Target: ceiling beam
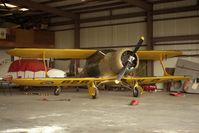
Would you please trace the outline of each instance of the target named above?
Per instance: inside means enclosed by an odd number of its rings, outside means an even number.
[[[81,6],[82,6],[86,5],[86,9],[88,6],[88,8],[92,7],[96,7],[96,9],[98,5],[99,6],[105,5],[106,6],[108,4],[118,4],[125,3],[120,1],[115,1],[111,0],[107,1],[101,0],[102,1],[89,0],[87,1],[86,1],[82,3],[78,3],[74,4],[66,5],[57,6],[56,8],[63,9],[68,9],[73,8],[73,9],[77,8],[75,9],[82,8]]]
[[[194,34],[196,35],[187,35],[173,36],[158,37],[156,37],[153,39],[153,43],[162,42],[167,42],[176,41],[180,41],[195,40],[199,40],[199,34]]]
[[[133,17],[145,16],[147,14],[144,12],[139,12],[137,13],[125,14],[109,16],[104,16],[100,17],[90,18],[80,19],[80,23],[85,23],[94,22],[101,21],[112,20],[121,19]],[[56,22],[49,25],[51,26],[66,25],[72,24],[74,22],[72,21],[62,21],[60,22]]]
[[[76,19],[77,15],[76,17],[76,14],[75,14],[68,12],[63,11],[56,8],[44,5],[34,2],[30,0],[11,0],[8,2],[14,3],[18,5],[25,6],[25,7],[34,9],[43,11],[44,12],[50,13],[55,15],[69,18],[74,19]]]
[[[154,1],[150,3],[157,4],[168,3],[173,2],[177,2],[184,1],[186,0],[162,0],[158,1]]]
[[[88,13],[98,11],[110,10],[115,9],[121,9],[120,6],[125,7],[134,7],[131,5],[127,4],[124,2],[118,1],[120,2],[107,3],[103,3],[99,5],[88,5],[87,7],[83,7],[68,9],[67,8],[71,8],[72,7],[71,5],[59,6],[55,7],[61,9],[63,10],[62,11],[68,12],[79,13]],[[41,15],[45,13],[34,12],[36,13],[31,12],[29,13],[23,14],[24,17],[27,16],[39,15],[39,14]],[[50,17],[54,17],[53,15]],[[75,6],[77,5],[72,4]],[[66,9],[62,9],[63,8],[66,8]]]
[[[142,11],[140,12],[131,13],[129,14],[130,13],[124,14],[114,15],[110,17],[111,16],[105,16],[97,17],[82,19],[81,18],[80,23],[85,23],[101,21],[111,20],[120,19],[136,17],[142,17],[146,16],[146,12]],[[199,7],[197,6],[187,6],[183,7],[173,8],[167,9],[155,10],[153,13],[153,15],[167,14],[172,13],[177,13],[181,12],[194,11],[199,9]],[[73,23],[73,21],[60,21],[62,22],[57,22],[51,23],[51,27],[52,26],[69,25]]]
[[[126,5],[127,7],[128,4],[121,2],[118,2],[114,3],[107,3],[99,5],[96,5],[92,6],[94,5],[85,7],[78,8],[74,9],[76,8],[72,9],[66,10],[65,11],[80,12],[84,10],[93,10],[107,7],[112,7],[120,5]]]
[[[121,0],[123,1],[134,6],[140,7],[141,8],[147,11],[151,11],[152,9],[152,4],[149,3],[145,1],[141,0]]]
[[[42,4],[52,4],[58,2],[68,1],[66,0],[57,0],[59,1],[55,0],[51,0],[47,1],[39,2]]]
[[[131,8],[134,6],[130,5],[119,5],[117,6],[104,7],[102,8],[96,9],[92,9],[79,11],[77,12],[81,14],[86,13],[97,12],[104,11],[108,10],[106,11],[110,10],[109,11],[111,10],[120,9],[132,7]],[[74,12],[76,12],[75,10]]]
[[[81,6],[79,5],[84,5],[91,2],[97,2],[94,0],[87,0],[83,1],[79,0],[79,2],[76,2],[72,4],[67,4],[67,5],[71,6],[69,5],[74,6],[79,6],[77,5]],[[56,3],[63,2],[65,1],[66,3],[69,1],[67,0],[51,0],[49,1],[44,1],[39,3],[44,4],[52,4]],[[71,0],[71,1],[72,1],[73,0]]]

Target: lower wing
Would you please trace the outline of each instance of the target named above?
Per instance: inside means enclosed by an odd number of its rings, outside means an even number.
[[[101,82],[105,83],[114,82],[116,78],[114,77],[110,77],[112,78],[34,78],[36,79],[30,78],[26,78],[14,79],[10,82],[17,84],[17,85],[30,86],[79,86],[86,85],[91,82]],[[163,82],[169,81],[168,82],[179,80],[184,80],[192,78],[188,76],[160,76],[156,77],[123,77],[122,82],[132,83],[132,81],[137,81],[139,85],[140,84],[151,84]]]
[[[128,83],[133,81],[137,81],[139,85],[140,84],[151,84],[164,82],[168,82],[180,80],[186,80],[192,78],[188,76],[158,76],[156,77],[125,77],[122,79]]]
[[[27,86],[79,86],[86,85],[91,82],[110,81],[109,80],[115,81],[112,79],[114,78],[33,78],[35,79],[31,78],[20,78],[16,79],[13,79],[11,82],[18,85]]]

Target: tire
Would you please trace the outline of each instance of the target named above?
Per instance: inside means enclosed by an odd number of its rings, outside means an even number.
[[[26,86],[20,86],[20,91],[27,92],[30,90],[30,87]]]
[[[141,93],[141,87],[139,86],[135,87],[134,86],[133,92],[133,96],[136,97],[140,97]]]
[[[59,87],[57,88],[55,88],[54,91],[54,95],[56,96],[60,95],[61,91],[61,88]]]
[[[98,89],[96,87],[95,94],[96,95],[92,96],[92,99],[96,99],[98,97],[99,93]]]

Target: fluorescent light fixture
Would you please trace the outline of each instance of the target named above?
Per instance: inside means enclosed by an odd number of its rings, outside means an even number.
[[[12,4],[5,3],[6,6],[10,8],[16,8],[17,6],[16,5],[12,5]],[[4,4],[0,4],[0,6],[4,6]]]
[[[23,11],[28,11],[30,9],[25,8],[21,8],[18,10]]]

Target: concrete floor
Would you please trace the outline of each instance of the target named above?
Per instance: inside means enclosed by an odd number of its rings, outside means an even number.
[[[128,105],[134,98],[130,96],[130,92],[123,92],[101,91],[98,99],[94,100],[90,98],[85,90],[80,90],[80,92],[76,92],[73,90],[64,91],[60,96],[53,96],[25,95],[15,91],[11,97],[8,92],[6,96],[1,92],[0,95],[0,133],[130,133],[134,132],[139,133],[199,133],[199,95],[189,94],[185,94],[185,96],[177,97],[170,96],[167,92],[161,92],[151,93],[147,92],[143,94],[141,98],[137,99],[141,103],[136,106],[132,106]],[[50,101],[43,101],[42,98],[46,98]],[[66,99],[70,99],[70,101],[64,100]]]

